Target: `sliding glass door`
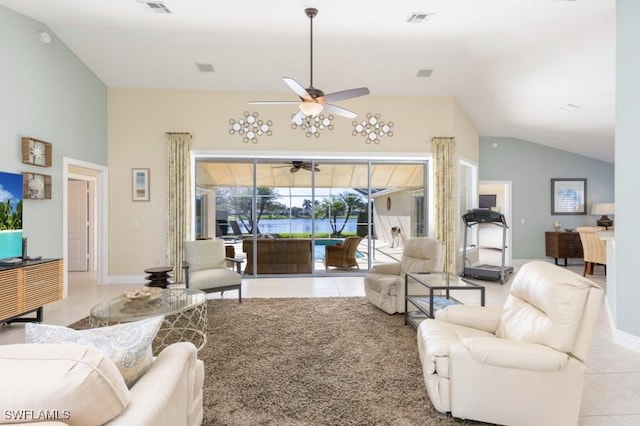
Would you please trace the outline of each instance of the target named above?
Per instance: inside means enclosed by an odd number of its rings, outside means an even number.
[[[196,217],[196,223],[216,226],[197,226],[201,234],[209,230],[204,237],[225,239],[225,243],[234,247],[236,256],[253,265],[245,269],[254,275],[305,274],[365,274],[374,263],[398,260],[401,255],[404,239],[411,236],[423,236],[428,228],[428,212],[424,187],[428,187],[428,169],[426,161],[412,162],[355,160],[318,160],[310,159],[197,159],[196,164],[196,187],[199,194],[197,212],[210,212],[208,218]],[[302,262],[297,255],[287,255],[287,250],[311,252]],[[296,267],[285,264],[294,257],[304,264]],[[201,206],[208,199],[207,209]]]

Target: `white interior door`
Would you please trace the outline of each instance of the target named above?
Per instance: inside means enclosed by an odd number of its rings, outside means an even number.
[[[68,185],[68,271],[88,271],[89,253],[89,182],[85,181],[69,179]]]

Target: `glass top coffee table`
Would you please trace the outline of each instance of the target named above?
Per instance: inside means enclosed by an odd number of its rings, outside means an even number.
[[[206,324],[207,320],[206,303],[206,294],[198,289],[162,289],[152,294],[147,300],[131,300],[123,295],[102,302],[91,308],[89,317],[90,327],[100,327],[140,320],[161,315],[165,317],[157,336],[153,344],[154,355],[158,353],[165,347],[172,343],[180,341],[190,341],[200,350],[206,343]]]
[[[462,290],[476,290],[480,292],[480,305],[485,306],[485,288],[481,285],[477,284],[453,274],[445,273],[405,273],[405,325],[409,324],[417,329],[418,325],[426,318],[434,318],[436,310],[445,308],[450,305],[461,304],[460,301],[451,296],[451,293]],[[408,310],[412,305],[416,309]]]

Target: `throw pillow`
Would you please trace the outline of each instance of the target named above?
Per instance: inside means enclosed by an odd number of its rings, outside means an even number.
[[[142,376],[151,365],[153,361],[152,349],[151,345],[164,319],[163,315],[143,320],[99,328],[83,330],[76,330],[62,326],[29,323],[25,324],[25,335],[26,343],[74,343],[94,346],[103,351],[114,363],[118,368],[129,388]]]

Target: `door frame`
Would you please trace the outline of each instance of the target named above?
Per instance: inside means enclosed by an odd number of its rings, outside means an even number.
[[[62,248],[64,263],[67,264],[68,250],[68,180],[72,177],[77,179],[79,175],[70,171],[73,166],[90,170],[96,173],[95,177],[91,176],[95,181],[95,190],[94,194],[95,198],[95,244],[96,278],[98,284],[108,284],[108,278],[108,167],[88,162],[67,157],[63,157],[63,166],[62,170],[63,174],[62,203],[63,221],[62,228]],[[66,266],[63,269],[63,297],[68,297],[68,272]],[[90,176],[84,176],[85,179]]]

